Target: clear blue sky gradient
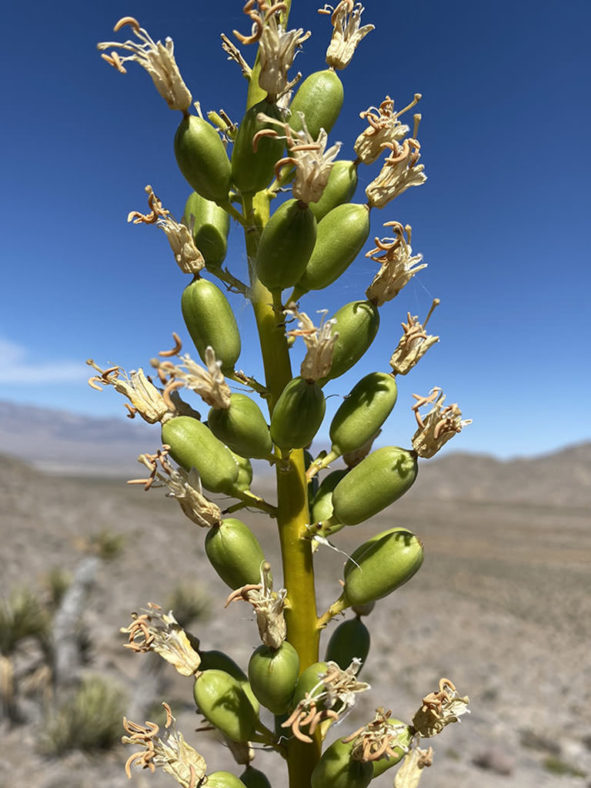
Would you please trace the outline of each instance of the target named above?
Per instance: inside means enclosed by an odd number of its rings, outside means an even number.
[[[383,307],[380,335],[362,363],[326,393],[346,393],[360,376],[374,369],[386,370],[407,310],[424,318],[435,295],[442,301],[429,326],[442,340],[401,383],[397,410],[384,435],[385,442],[408,445],[413,429],[411,394],[439,385],[473,422],[449,447],[506,456],[535,454],[591,437],[588,409],[591,375],[589,365],[589,134],[591,115],[589,100],[591,4],[587,0],[498,2],[419,0],[408,4],[367,0],[364,21],[376,25],[342,75],[346,90],[345,109],[330,139],[343,141],[342,158],[352,158],[352,141],[365,126],[357,113],[390,94],[401,107],[417,92],[423,93],[420,139],[428,181],[373,214],[372,235],[383,235],[381,223],[394,219],[413,225],[413,247],[429,264],[394,301]],[[121,398],[111,389],[100,394],[86,386],[86,358],[131,369],[144,366],[157,351],[170,346],[173,329],[187,339],[180,313],[180,294],[188,279],[176,267],[163,233],[152,227],[127,225],[127,212],[145,207],[144,186],[149,182],[178,219],[190,189],[176,168],[171,140],[181,115],[168,109],[146,73],[133,63],[123,77],[100,60],[95,42],[113,39],[112,26],[121,15],[134,14],[156,39],[172,36],[183,77],[205,110],[223,108],[237,121],[243,112],[245,84],[237,67],[226,60],[219,44],[219,33],[249,29],[240,0],[164,4],[150,0],[18,4],[12,0],[4,7],[2,152],[2,307],[0,315],[0,398],[100,415],[123,414]],[[330,26],[311,0],[295,0],[291,23],[314,32],[294,66],[305,74],[323,67]],[[361,256],[339,284],[303,300],[302,308],[310,314],[323,307],[331,310],[362,296],[376,267]],[[231,298],[246,342],[239,366],[259,376],[253,323],[247,302]],[[240,232],[233,230],[234,245],[227,262],[236,273],[245,268]],[[362,187],[374,177],[374,169],[360,169]]]

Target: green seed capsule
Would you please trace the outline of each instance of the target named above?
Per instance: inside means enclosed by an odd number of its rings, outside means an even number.
[[[241,351],[241,341],[235,318],[230,305],[224,293],[213,283],[205,279],[197,277],[183,290],[181,305],[184,321],[201,359],[205,361],[205,351],[208,346],[213,347],[217,359],[222,362],[222,371],[227,374],[232,372]]]
[[[240,779],[247,788],[272,788],[271,784],[265,774],[262,772],[249,765],[240,776]]]
[[[162,442],[171,446],[170,453],[174,460],[188,472],[194,467],[200,475],[202,484],[207,490],[232,495],[235,491],[235,485],[238,475],[238,467],[229,449],[215,437],[211,431],[201,422],[189,416],[177,416],[164,423],[162,427]]]
[[[397,385],[393,375],[379,372],[375,372],[367,375],[356,384],[334,415],[330,428],[330,436],[332,443],[332,449],[338,456],[354,451],[364,445],[381,427],[394,407],[397,397]]]
[[[290,105],[291,114],[290,125],[296,131],[302,130],[302,121],[299,112],[303,113],[305,117],[307,128],[314,140],[317,140],[321,127],[328,133],[334,125],[340,113],[344,98],[344,91],[342,83],[335,71],[328,69],[312,73],[301,83]]]
[[[319,201],[310,204],[310,209],[318,222],[322,219],[331,211],[339,205],[349,202],[353,196],[356,188],[358,179],[357,172],[357,168],[354,162],[341,160],[335,162],[330,172],[329,178],[322,195]]]
[[[206,671],[212,669],[223,671],[227,673],[241,683],[247,682],[247,676],[232,658],[223,652],[218,650],[199,650],[199,654],[201,658],[200,671]]]
[[[265,560],[262,548],[252,531],[240,520],[233,518],[228,518],[223,521],[221,525],[210,528],[207,533],[205,540],[205,550],[211,564],[221,579],[232,589],[236,589],[246,585],[260,582],[261,567]]]
[[[370,232],[369,210],[366,204],[345,203],[332,209],[318,224],[316,243],[303,273],[296,281],[293,300],[298,300],[300,296],[309,291],[323,289],[340,277],[358,255],[366,241]]]
[[[420,540],[408,530],[401,528],[396,528],[378,535],[360,546],[353,554],[345,566],[344,595],[348,603],[357,605],[376,600],[386,596],[409,580],[419,569],[423,560],[423,550]]]
[[[248,671],[249,680],[253,691],[260,703],[275,714],[282,714],[288,711],[298,678],[299,668],[299,656],[294,647],[285,640],[277,650],[264,645],[259,646],[253,653],[249,662]]]
[[[393,742],[390,747],[396,755],[388,757],[385,756],[372,762],[373,768],[373,778],[377,777],[393,766],[400,762],[408,750],[412,739],[412,735],[409,726],[397,719],[391,718],[386,723],[394,729],[392,733],[396,735],[396,744]]]
[[[333,513],[332,494],[337,484],[341,481],[348,471],[348,469],[337,469],[326,475],[319,486],[318,491],[311,505],[311,518],[313,523],[322,522],[332,517]]]
[[[373,777],[373,768],[371,764],[355,760],[351,757],[353,742],[344,743],[340,738],[329,747],[325,751],[314,769],[311,779],[311,788],[367,788]]]
[[[266,458],[272,452],[272,441],[266,421],[258,405],[245,394],[232,393],[229,408],[211,408],[208,415],[208,425],[212,432],[234,452],[242,456],[252,458]]]
[[[349,667],[353,659],[359,659],[364,665],[370,648],[370,635],[369,631],[360,618],[356,617],[340,623],[332,634],[327,647],[325,659],[336,662],[343,671]]]
[[[240,491],[250,491],[250,489],[253,477],[253,470],[249,459],[241,456],[230,450],[238,468],[238,476],[235,484],[235,488]]]
[[[227,247],[227,237],[229,232],[230,222],[228,213],[216,203],[202,197],[196,192],[192,192],[186,202],[183,217],[183,223],[192,230],[193,238],[196,246],[202,254],[207,268],[214,271],[218,270],[226,257]]]
[[[231,773],[226,771],[218,771],[207,775],[206,782],[207,788],[245,788],[245,783],[240,779]]]
[[[195,680],[194,689],[194,695],[195,701],[201,713],[213,725],[233,741],[246,742],[253,738],[258,721],[258,716],[242,684],[224,671],[213,669],[202,671]]]
[[[280,290],[294,285],[304,271],[314,248],[316,240],[316,220],[309,208],[298,200],[292,199],[279,206],[266,225],[261,235],[255,263],[257,276],[269,290]]]
[[[320,677],[328,671],[328,665],[326,661],[314,663],[304,670],[299,677],[295,690],[292,705],[294,709],[298,702],[304,698],[307,693],[312,693],[313,689],[318,688],[314,693],[314,697],[322,691],[324,686]]]
[[[350,471],[337,486],[333,493],[334,516],[338,522],[347,525],[354,525],[366,520],[398,499],[409,489],[416,479],[418,467],[415,454],[398,447],[382,447],[372,452]]]
[[[253,138],[260,131],[266,129],[276,130],[277,127],[267,122],[257,120],[258,113],[263,113],[280,121],[284,121],[284,115],[277,105],[264,99],[248,109],[239,127],[234,143],[231,162],[233,183],[244,194],[251,194],[262,190],[267,187],[273,178],[275,164],[282,156],[284,148],[284,140],[271,137],[265,137],[259,138],[256,152],[253,147]]]
[[[284,388],[273,410],[270,429],[273,440],[281,449],[294,449],[306,447],[313,439],[321,425],[325,411],[325,400],[320,386],[316,383],[298,377],[291,380]]]
[[[334,315],[335,325],[333,331],[339,334],[335,343],[331,368],[328,376],[320,381],[322,385],[331,379],[337,378],[353,367],[365,353],[373,341],[378,331],[380,320],[378,308],[372,303],[368,301],[355,301],[341,307]]]
[[[231,167],[223,142],[214,127],[202,118],[192,115],[182,120],[175,134],[174,145],[176,159],[180,170],[193,189],[204,198],[222,204],[227,203],[231,184]]]

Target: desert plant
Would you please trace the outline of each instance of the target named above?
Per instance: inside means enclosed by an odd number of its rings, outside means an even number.
[[[77,749],[88,751],[110,749],[121,735],[121,718],[125,708],[125,697],[120,686],[99,676],[86,676],[76,690],[62,701],[55,708],[53,704],[48,706],[49,715],[44,726],[40,746],[44,753],[50,755],[61,755],[70,750]]]
[[[174,333],[174,347],[153,359],[154,381],[140,369],[127,375],[119,366],[103,369],[91,359],[93,388],[111,385],[128,399],[129,414],[161,426],[162,449],[140,457],[148,476],[133,481],[146,487],[165,486],[194,524],[207,528],[206,551],[213,568],[232,591],[228,601],[242,600],[254,606],[261,642],[246,672],[221,651],[203,651],[171,614],[152,603],[125,629],[134,652],[155,651],[193,681],[198,711],[226,738],[237,761],[246,766],[242,781],[228,772],[209,773],[204,759],[177,733],[169,707],[164,731],[127,721],[124,741],[141,747],[126,765],[161,766],[183,786],[265,785],[266,778],[250,766],[256,741],[286,759],[290,788],[361,788],[387,768],[401,761],[396,786],[416,785],[432,754],[418,745],[466,712],[468,702],[447,678],[425,698],[409,724],[395,719],[382,706],[365,726],[322,749],[328,730],[370,686],[356,676],[369,647],[367,627],[359,624],[330,642],[329,659],[319,662],[320,636],[335,618],[351,607],[357,616],[368,613],[373,603],[408,581],[420,568],[424,548],[416,535],[398,527],[364,540],[344,567],[342,595],[320,616],[316,609],[315,570],[324,556],[317,548],[344,527],[357,527],[401,497],[416,481],[419,458],[430,458],[467,423],[438,387],[412,404],[418,427],[408,447],[371,447],[398,398],[397,384],[439,339],[427,333],[426,323],[409,314],[386,371],[377,371],[360,379],[331,421],[331,452],[309,453],[325,416],[325,386],[355,366],[378,335],[381,309],[425,266],[411,248],[411,226],[386,220],[392,236],[380,239],[366,255],[380,267],[364,293],[316,327],[301,305],[309,292],[336,287],[368,240],[374,214],[408,189],[426,182],[418,138],[420,115],[415,113],[411,129],[400,118],[420,101],[419,93],[400,111],[389,96],[360,114],[369,125],[354,142],[355,160],[338,160],[341,143],[328,147],[328,135],[343,106],[343,85],[337,72],[347,66],[357,45],[374,27],[361,24],[362,5],[346,0],[320,10],[334,26],[324,68],[299,83],[287,77],[296,51],[310,34],[301,29],[287,30],[291,1],[248,0],[243,9],[253,27],[249,36],[234,32],[240,44],[259,46],[251,67],[228,36],[222,36],[224,52],[239,66],[247,85],[245,116],[237,127],[223,111],[202,114],[175,65],[172,40],[156,43],[134,17],[124,17],[114,29],[130,28],[132,40],[98,44],[103,58],[120,72],[133,60],[145,68],[170,108],[183,114],[174,139],[176,162],[191,188],[182,222],[177,222],[148,185],[148,213],[133,211],[127,220],[163,229],[178,265],[191,279],[181,297],[182,317],[203,366],[182,351],[181,339]],[[247,299],[255,314],[265,379],[262,383],[237,367],[243,341],[223,286]],[[248,507],[276,520],[282,557],[281,590],[254,533],[240,519],[226,517]],[[224,266],[230,219],[243,229],[250,278],[245,282]],[[269,462],[276,469],[276,504],[251,491],[253,457]],[[358,170],[381,160],[360,202],[353,202]],[[193,390],[210,408],[206,424],[178,394]],[[341,456],[346,468],[323,477],[321,502],[314,499],[318,475]],[[307,351],[298,371],[292,371],[291,349],[301,338]],[[231,497],[223,512],[203,491]],[[276,714],[275,725],[264,724],[260,705]]]

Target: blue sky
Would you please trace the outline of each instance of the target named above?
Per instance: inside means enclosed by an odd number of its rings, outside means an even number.
[[[386,371],[407,310],[424,318],[435,295],[442,301],[429,326],[442,340],[400,384],[399,401],[384,441],[407,446],[413,430],[411,394],[439,385],[473,422],[449,447],[506,456],[535,454],[591,437],[591,426],[582,406],[590,400],[588,301],[591,279],[588,250],[590,109],[588,36],[591,8],[587,0],[498,2],[420,0],[407,4],[366,0],[364,20],[376,25],[343,75],[346,105],[330,139],[343,141],[341,158],[351,158],[353,141],[364,126],[357,113],[389,94],[403,107],[416,91],[423,93],[420,139],[428,183],[407,192],[373,217],[372,235],[383,235],[381,223],[394,219],[413,225],[413,247],[429,264],[398,297],[383,308],[381,331],[366,359],[326,393],[345,394],[363,374],[378,368]],[[112,26],[121,15],[134,14],[156,39],[171,35],[183,77],[205,110],[222,108],[239,121],[246,89],[237,67],[226,60],[219,45],[219,33],[248,29],[239,0],[186,4],[112,0],[85,4],[68,2],[5,5],[4,22],[11,34],[3,42],[2,207],[3,304],[0,314],[0,398],[99,415],[122,414],[122,404],[113,390],[100,394],[86,386],[85,358],[136,369],[169,345],[173,329],[187,339],[180,313],[180,295],[187,281],[174,262],[163,234],[154,228],[126,224],[127,212],[145,207],[143,188],[148,182],[179,219],[190,189],[176,168],[171,142],[181,114],[169,111],[145,72],[132,63],[123,77],[100,60],[95,42],[113,39]],[[316,2],[294,0],[291,25],[313,30],[294,66],[305,74],[321,68],[329,35],[328,18],[316,15]],[[375,269],[361,256],[341,282],[301,303],[309,314],[362,297]],[[245,339],[240,365],[249,372],[259,373],[249,306],[238,298],[231,300]],[[239,232],[233,232],[229,267],[242,271],[245,257]],[[369,168],[361,172],[364,187],[375,174]]]

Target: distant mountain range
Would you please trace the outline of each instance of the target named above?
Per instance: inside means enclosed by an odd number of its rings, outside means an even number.
[[[44,471],[55,474],[128,478],[142,472],[136,460],[139,454],[154,451],[159,445],[158,427],[151,426],[138,419],[96,418],[60,411],[0,401],[0,453],[16,457]],[[502,461],[488,455],[454,452],[434,460],[421,462],[418,482],[407,497],[494,503],[507,503],[562,507],[591,507],[591,442],[585,442],[553,453],[531,458]]]

